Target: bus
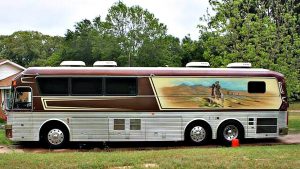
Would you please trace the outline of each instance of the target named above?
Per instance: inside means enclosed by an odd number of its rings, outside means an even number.
[[[30,67],[18,75],[12,82],[12,106],[7,111],[6,136],[13,141],[39,141],[52,148],[62,148],[69,142],[84,142],[91,141],[95,142],[136,141],[186,141],[194,145],[199,145],[207,143],[212,139],[217,139],[225,143],[230,143],[233,139],[256,138],[275,138],[288,133],[288,107],[286,86],[284,76],[280,73],[265,69],[252,68],[244,64],[234,64],[226,68],[192,67],[96,67]]]

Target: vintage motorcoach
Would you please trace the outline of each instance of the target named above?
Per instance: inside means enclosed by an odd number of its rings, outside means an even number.
[[[193,144],[203,144],[212,139],[219,139],[228,143],[235,138],[269,138],[287,134],[288,115],[287,110],[288,104],[284,76],[279,73],[265,69],[247,68],[240,66],[227,68],[187,67],[178,68],[164,67],[149,68],[145,67],[30,67],[17,76],[12,83],[12,91],[13,97],[11,110],[7,110],[8,120],[6,127],[7,137],[14,141],[41,141],[53,148],[59,148],[69,141],[95,141],[99,142],[114,141],[187,141]]]

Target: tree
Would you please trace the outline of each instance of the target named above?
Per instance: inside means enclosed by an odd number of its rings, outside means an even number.
[[[195,61],[201,61],[203,62],[207,60],[203,58],[204,51],[203,44],[203,38],[205,38],[204,36],[199,38],[199,40],[197,41],[192,40],[189,35],[187,36],[185,36],[182,41],[182,53],[181,66],[185,66],[188,62]]]
[[[90,66],[95,60],[113,60],[117,61],[119,66],[155,66],[176,65],[180,65],[180,52],[181,48],[179,40],[171,35],[167,35],[167,29],[165,25],[159,22],[157,18],[154,17],[154,15],[138,6],[127,7],[123,2],[116,2],[110,9],[104,21],[100,17],[96,17],[93,21],[85,20],[78,22],[75,26],[75,31],[68,30],[65,39],[61,55],[63,60],[80,60],[84,61]],[[152,61],[150,58],[157,58]],[[150,62],[145,62],[147,60]]]
[[[181,48],[179,39],[169,35],[169,36],[152,40],[145,40],[143,44],[140,48],[137,54],[140,57],[137,57],[135,61],[136,65],[141,65],[147,67],[153,67],[157,66],[164,67],[164,66],[177,67],[181,65],[181,60],[182,50]]]
[[[110,32],[117,38],[120,45],[122,51],[122,55],[126,56],[128,59],[128,66],[136,66],[136,60],[139,56],[137,55],[139,50],[143,45],[145,41],[155,41],[155,39],[160,39],[166,36],[167,28],[163,23],[159,23],[158,19],[154,17],[154,15],[138,6],[127,7],[123,2],[119,1],[112,6],[109,10],[108,14],[106,18],[106,22],[110,25]]]
[[[67,31],[63,45],[62,53],[61,54],[62,60],[80,60],[85,62],[86,64],[91,66],[95,61],[100,60],[114,60],[119,61],[120,51],[119,45],[117,39],[113,35],[109,33],[109,28],[107,23],[101,21],[100,17],[96,17],[92,22],[86,19],[80,22],[76,23],[74,32],[70,30]]]
[[[299,79],[299,72],[297,69],[299,65],[300,40],[297,31],[297,16],[294,12],[294,0],[276,1],[248,0],[238,0],[234,1],[226,0],[210,0],[211,8],[217,12],[215,16],[206,15],[202,20],[208,22],[207,26],[203,25],[198,25],[203,36],[210,34],[209,38],[204,43],[204,58],[210,61],[213,66],[225,66],[231,62],[251,62],[254,67],[260,67],[274,70],[283,73],[287,79],[287,87],[289,96],[295,96],[292,94],[300,92]]]
[[[53,37],[46,35],[44,35],[38,32],[32,31],[20,31],[8,36],[2,36],[0,39],[0,57],[11,60],[25,67],[30,66],[34,66],[38,65],[45,60],[55,52],[57,51],[59,47],[62,40],[62,37]]]

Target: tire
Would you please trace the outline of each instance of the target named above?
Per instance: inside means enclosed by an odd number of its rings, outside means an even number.
[[[228,145],[230,144],[233,139],[237,139],[242,140],[244,137],[244,133],[243,126],[239,123],[235,121],[229,121],[227,122],[223,122],[225,123],[221,124],[218,130],[218,135],[217,137],[220,142],[225,144]]]
[[[190,124],[187,128],[185,132],[185,141],[193,145],[202,145],[207,143],[210,138],[211,140],[211,131],[209,126],[205,124],[201,123],[193,123],[195,124]]]
[[[61,126],[57,126],[55,127],[49,127],[44,130],[42,139],[43,139],[44,144],[49,148],[54,149],[63,148],[69,140],[69,136],[66,128]]]

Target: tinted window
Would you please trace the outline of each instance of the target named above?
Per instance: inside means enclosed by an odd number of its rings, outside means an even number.
[[[102,79],[100,78],[72,78],[72,90],[71,90],[73,95],[102,95]]]
[[[105,87],[105,94],[108,95],[136,95],[137,93],[137,83],[136,78],[119,78],[121,77],[116,78],[112,77],[114,78],[106,78]]]
[[[51,77],[47,78],[39,78],[37,79],[40,91],[42,95],[68,95],[68,78],[54,78]]]
[[[266,91],[266,86],[265,82],[257,81],[258,82],[252,81],[250,82],[248,82],[248,92],[251,93],[265,93]]]

